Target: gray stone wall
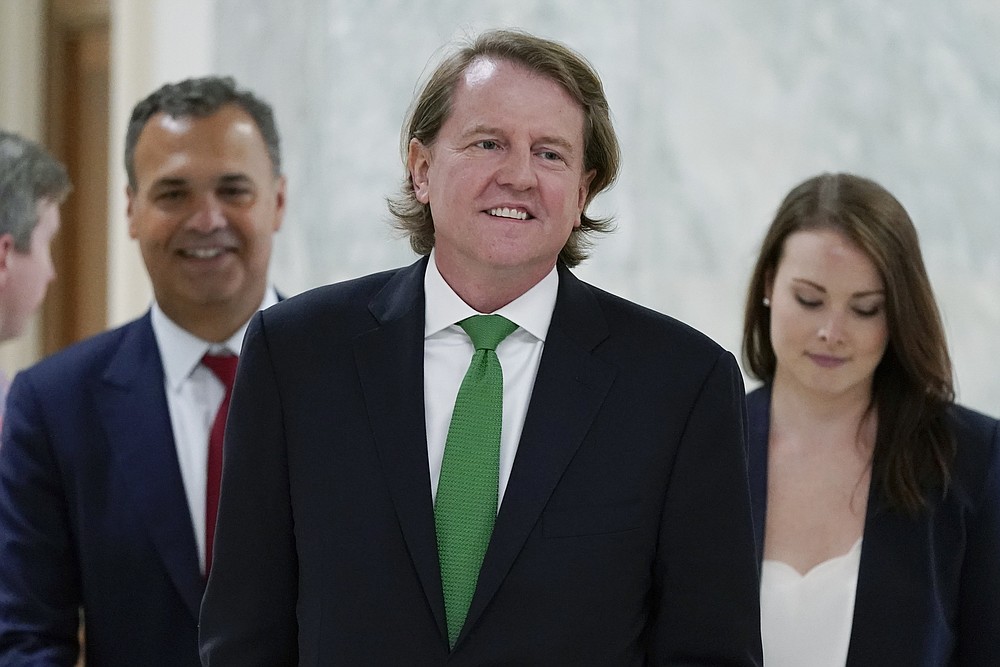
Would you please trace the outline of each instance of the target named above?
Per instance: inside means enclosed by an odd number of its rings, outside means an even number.
[[[618,232],[602,240],[578,274],[603,288],[684,319],[738,352],[743,292],[759,240],[781,198],[793,185],[820,171],[852,171],[879,180],[905,204],[920,231],[925,258],[945,318],[962,401],[996,416],[1000,411],[1000,91],[1000,4],[990,0],[889,2],[761,0],[516,0],[215,0],[215,66],[265,95],[277,108],[290,187],[289,213],[278,241],[274,280],[287,293],[412,261],[407,242],[393,238],[384,201],[403,176],[398,132],[416,83],[445,41],[491,27],[519,27],[565,42],[585,54],[602,74],[623,145],[624,170],[618,186],[595,202],[597,210],[617,216]]]

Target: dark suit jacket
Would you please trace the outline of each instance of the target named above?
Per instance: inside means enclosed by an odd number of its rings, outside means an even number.
[[[0,450],[0,665],[73,665],[75,658],[79,606],[86,609],[86,661],[88,667],[197,666],[197,615],[204,584],[199,568],[195,538],[177,459],[165,394],[161,359],[148,316],[64,350],[18,375],[11,388]]]
[[[953,665],[1000,666],[1000,424],[995,419],[955,405],[949,415],[959,447],[952,485],[945,497],[929,495],[930,507],[914,518],[890,509],[874,484],[869,495],[847,666],[911,667]],[[750,393],[747,400],[750,425],[750,476],[758,543],[762,545],[766,502],[770,387],[763,387]]]
[[[554,665],[749,664],[760,663],[758,583],[745,465],[743,380],[731,355],[686,326],[586,285],[561,268],[558,297],[514,465],[465,626],[449,657],[435,535],[424,420],[423,381],[424,313],[423,278],[426,259],[413,266],[315,290],[282,303],[253,318],[246,338],[228,423],[221,505],[212,573],[202,610],[202,657],[204,665],[407,665]]]

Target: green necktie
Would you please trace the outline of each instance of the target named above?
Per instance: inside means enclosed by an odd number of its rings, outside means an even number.
[[[464,624],[496,517],[498,501],[499,455],[502,423],[503,374],[495,349],[500,342],[516,329],[517,325],[498,315],[478,315],[458,322],[472,340],[475,352],[457,395],[446,442],[435,503],[435,519],[449,642],[453,646]]]

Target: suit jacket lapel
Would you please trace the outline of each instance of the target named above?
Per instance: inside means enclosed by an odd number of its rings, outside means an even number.
[[[515,461],[464,628],[471,628],[496,593],[540,516],[564,471],[582,442],[607,394],[614,377],[614,369],[592,356],[592,350],[608,336],[608,328],[602,312],[589,289],[560,264],[560,283],[555,310],[551,321]]]
[[[909,517],[891,509],[873,482],[870,487],[860,560],[847,665],[886,664],[892,662],[899,664],[918,664],[925,648],[917,636],[912,642],[901,643],[897,638],[906,636],[906,630],[888,634],[884,628],[904,629],[920,627],[920,617],[913,615],[922,608],[923,585],[913,583],[926,581],[926,573],[920,570],[924,564],[920,556],[926,550],[929,531],[924,517]]]
[[[371,303],[370,310],[380,325],[355,341],[355,356],[376,447],[387,481],[402,532],[422,586],[443,637],[447,637],[437,548],[427,453],[423,382],[424,308],[423,279],[427,258],[397,272]]]
[[[106,371],[99,389],[102,394],[98,403],[111,450],[112,464],[126,487],[173,582],[196,619],[205,585],[200,570],[194,533],[176,454],[172,425],[167,408],[162,365],[148,314],[130,327]]]

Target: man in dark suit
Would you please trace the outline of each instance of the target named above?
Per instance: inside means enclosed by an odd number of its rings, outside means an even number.
[[[78,656],[78,625],[83,616],[87,667],[198,665],[197,617],[210,560],[217,488],[210,467],[221,467],[221,432],[228,404],[227,389],[212,367],[232,364],[251,314],[277,299],[267,280],[272,238],[283,220],[285,185],[280,169],[278,138],[269,106],[228,79],[212,77],[166,85],[135,106],[126,137],[129,231],[139,244],[156,299],[142,318],[61,351],[18,375],[11,388],[0,459],[0,665],[74,665]]]
[[[228,428],[215,564],[201,611],[202,664],[212,667],[259,665],[563,665],[760,664],[758,583],[745,463],[743,381],[732,355],[688,326],[582,283],[568,270],[585,256],[588,235],[608,225],[585,215],[587,205],[617,174],[620,154],[599,78],[581,57],[559,44],[519,32],[486,33],[441,63],[419,95],[407,125],[407,180],[391,207],[418,253],[429,255],[411,266],[311,291],[255,316],[248,331]]]

